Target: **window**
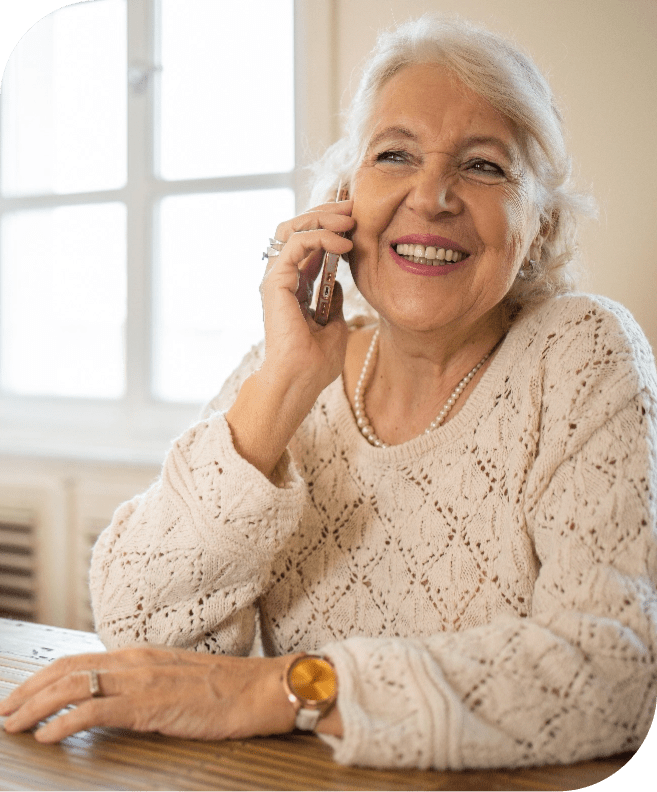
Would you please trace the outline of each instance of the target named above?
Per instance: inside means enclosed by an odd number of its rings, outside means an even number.
[[[279,221],[302,208],[302,167],[331,140],[330,58],[331,3],[295,0],[94,0],[60,8],[33,27],[15,49],[4,73],[0,107],[0,451],[152,460],[198,413],[199,404],[210,399],[250,346],[262,337],[262,323],[258,287],[263,267],[261,253]]]

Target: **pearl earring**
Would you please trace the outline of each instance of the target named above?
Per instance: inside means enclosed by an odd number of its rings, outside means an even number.
[[[518,277],[524,279],[528,279],[532,277],[535,273],[537,264],[536,260],[532,259],[528,259],[528,261],[522,266],[518,272]]]

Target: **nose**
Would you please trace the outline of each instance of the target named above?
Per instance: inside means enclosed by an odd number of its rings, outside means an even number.
[[[408,207],[422,217],[432,219],[442,214],[458,214],[462,208],[462,202],[458,192],[458,176],[448,171],[447,167],[443,165],[431,168],[419,168],[413,178],[413,183],[408,193],[406,201]]]

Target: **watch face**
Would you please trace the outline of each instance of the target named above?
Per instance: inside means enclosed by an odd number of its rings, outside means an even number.
[[[306,656],[299,659],[289,670],[288,678],[290,687],[299,698],[309,702],[321,702],[331,698],[336,693],[336,677],[333,668],[329,662],[319,657]]]

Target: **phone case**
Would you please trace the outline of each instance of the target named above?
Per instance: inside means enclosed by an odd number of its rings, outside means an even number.
[[[338,265],[340,257],[339,254],[331,253],[326,252],[323,258],[320,283],[317,295],[317,304],[315,308],[314,321],[323,326],[327,325]],[[346,189],[339,185],[336,195],[336,201],[346,200],[348,193]]]

